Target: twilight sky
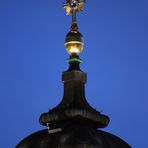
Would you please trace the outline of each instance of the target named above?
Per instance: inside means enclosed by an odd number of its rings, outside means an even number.
[[[90,104],[99,111],[109,116],[111,120],[109,126],[103,130],[110,132],[120,137],[126,141],[134,148],[148,148],[148,74],[148,0],[87,0],[84,11],[78,14],[79,31],[83,34],[85,43],[84,50],[80,57],[84,60],[80,68],[88,73],[88,81],[86,85],[86,96]],[[63,0],[0,0],[0,102],[0,114],[1,118],[0,123],[0,148],[14,148],[17,143],[30,134],[46,127],[40,126],[38,120],[41,113],[47,112],[49,108],[55,107],[61,100],[63,93],[63,86],[61,82],[61,73],[67,69],[67,65],[66,60],[68,56],[64,47],[65,34],[69,31],[71,17],[65,15],[65,11],[61,8]]]

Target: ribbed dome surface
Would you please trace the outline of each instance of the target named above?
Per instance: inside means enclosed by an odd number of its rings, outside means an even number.
[[[60,132],[49,134],[47,130],[42,130],[35,133],[31,135],[24,139],[21,143],[16,146],[16,148],[130,148],[130,146],[122,140],[119,138],[109,133],[101,131],[102,130],[97,130],[88,126],[81,124],[70,124],[63,129],[62,132]]]

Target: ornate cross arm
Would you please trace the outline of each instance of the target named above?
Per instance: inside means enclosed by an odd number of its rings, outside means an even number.
[[[69,15],[69,14],[73,14],[74,11],[75,13],[83,10],[84,5],[85,1],[86,0],[66,0],[66,2],[63,6],[66,10],[66,14]]]

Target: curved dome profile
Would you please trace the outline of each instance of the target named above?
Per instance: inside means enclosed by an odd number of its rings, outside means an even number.
[[[15,148],[132,148],[128,144],[121,139],[111,134],[98,129],[107,127],[110,120],[108,116],[103,114],[95,109],[89,105],[85,96],[85,84],[87,81],[87,74],[81,70],[79,65],[82,61],[79,56],[83,49],[83,38],[82,34],[78,31],[78,27],[76,21],[76,12],[78,11],[82,10],[82,7],[85,1],[86,0],[67,0],[64,6],[67,11],[72,10],[72,23],[70,32],[66,36],[65,43],[66,49],[70,56],[68,60],[69,66],[68,70],[64,71],[62,74],[62,81],[64,85],[64,92],[62,100],[60,104],[54,108],[45,113],[41,114],[39,121],[40,121],[40,124],[45,126],[49,129],[39,131],[30,135],[19,143]],[[74,7],[77,6],[77,11]],[[71,3],[73,5],[68,5]],[[69,6],[74,6],[73,8]]]
[[[59,106],[51,110],[46,113],[41,114],[40,120],[40,124],[48,126],[49,130],[42,130],[35,133],[29,136],[20,142],[15,148],[132,148],[128,144],[119,138],[111,134],[97,129],[103,128],[107,126],[109,122],[109,117],[98,112],[91,107],[87,102],[85,96],[84,86],[86,82],[86,74],[80,70],[69,69],[68,71],[62,73],[62,80],[64,84],[64,95],[62,101]],[[75,65],[77,69],[79,62],[75,60]]]
[[[20,144],[15,147],[18,148],[130,148],[130,146],[122,140],[119,138],[109,133],[99,130],[97,130],[88,126],[81,124],[72,124],[63,129],[63,131],[61,132],[50,134],[48,134],[48,130],[42,130],[35,133],[29,136],[23,140]]]

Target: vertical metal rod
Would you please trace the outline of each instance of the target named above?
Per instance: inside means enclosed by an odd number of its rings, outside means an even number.
[[[76,23],[76,12],[73,8],[72,13],[72,23]]]

